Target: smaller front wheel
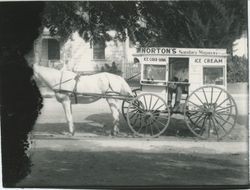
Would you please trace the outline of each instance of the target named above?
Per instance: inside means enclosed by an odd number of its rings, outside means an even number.
[[[123,100],[122,105],[122,111],[121,109],[123,117],[126,119],[127,109],[128,111],[129,103],[132,101],[128,99],[124,99],[126,100]],[[138,94],[138,92],[142,91],[141,90],[141,88],[135,88],[137,89],[133,89],[132,92],[135,98]]]
[[[148,93],[143,93],[138,96],[131,101],[128,108],[126,118],[127,116],[127,122],[130,128],[134,133],[135,135],[143,137],[157,137],[163,133],[167,128],[169,124],[170,120],[170,110],[167,104],[162,97],[159,96],[154,94]]]

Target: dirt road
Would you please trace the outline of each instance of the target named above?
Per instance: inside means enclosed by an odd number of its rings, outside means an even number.
[[[213,142],[209,148],[208,143],[203,143],[204,147],[196,142],[192,142],[180,143],[186,146],[180,147],[174,146],[172,141],[168,142],[159,140],[149,141],[134,139],[136,140],[130,140],[118,138],[114,139],[110,138],[103,139],[97,138],[74,139],[54,137],[45,139],[37,139],[31,153],[33,165],[31,174],[24,180],[19,183],[17,187],[82,187],[129,186],[164,186],[211,185],[243,185],[248,184],[248,162],[247,155],[244,150],[232,151],[220,151]],[[225,144],[217,144],[219,146],[228,146]],[[232,149],[237,149],[237,147],[232,147]]]
[[[162,137],[155,139],[148,139],[132,138],[129,134],[129,130],[125,123],[121,119],[121,125],[122,137],[113,138],[109,136],[112,124],[111,115],[106,103],[102,100],[96,103],[88,105],[73,105],[74,120],[76,127],[76,137],[67,137],[63,133],[67,128],[62,107],[53,99],[45,99],[45,106],[32,134],[33,141],[32,148],[30,152],[33,165],[31,169],[31,174],[16,186],[21,187],[77,187],[86,188],[90,187],[139,186],[171,186],[204,185],[248,185],[247,127],[239,124],[229,137],[222,142],[200,141],[193,137],[184,125],[182,120],[174,117],[166,133]]]

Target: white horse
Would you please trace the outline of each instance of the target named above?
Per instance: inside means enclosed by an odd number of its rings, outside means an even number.
[[[55,92],[55,96],[58,102],[62,104],[68,124],[71,135],[74,135],[75,131],[73,120],[71,105],[70,94],[74,92],[81,94],[91,94],[89,93],[104,95],[108,92],[112,91],[120,94],[126,96],[132,96],[132,92],[129,86],[123,78],[119,76],[105,72],[86,76],[80,76],[77,78],[78,75],[75,73],[70,71],[62,70],[61,71],[51,68],[35,65],[33,67],[35,77],[39,79],[47,85],[51,89]],[[107,97],[106,99],[110,107],[113,118],[113,122],[114,126],[112,132],[113,136],[119,132],[119,116],[120,110],[118,107],[119,103],[117,99],[111,97]],[[96,101],[100,99],[92,96],[86,96],[81,103],[90,103]]]

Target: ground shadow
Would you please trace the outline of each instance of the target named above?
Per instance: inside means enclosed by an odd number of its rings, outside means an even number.
[[[237,123],[241,125],[243,125],[247,127],[248,127],[248,116],[246,115],[238,115],[237,119]]]
[[[98,114],[93,114],[87,117],[84,122],[78,123],[74,123],[75,125],[76,135],[87,136],[110,136],[113,126],[113,120],[111,114],[107,113],[102,113]],[[165,132],[160,136],[169,138],[172,137],[185,138],[186,140],[191,139],[196,139],[198,140],[188,128],[183,118],[181,117],[172,117],[170,121],[169,125]],[[36,124],[36,125],[33,131],[43,133],[54,135],[62,135],[68,132],[68,127],[67,123],[45,123],[41,124]],[[233,141],[231,140],[238,141],[247,141],[247,129],[245,125],[241,125],[237,124],[230,134],[223,140],[227,141],[228,140]],[[119,137],[133,137],[133,134],[125,120],[122,115],[120,118],[120,128],[119,126],[120,132]]]
[[[112,121],[113,121],[111,114],[107,113],[102,113],[100,114],[93,114],[87,117],[84,122],[79,123],[75,123],[74,122],[75,126],[76,133],[84,133],[96,135],[101,136],[107,136],[111,133],[113,125]],[[169,125],[167,129],[162,135],[163,136],[174,136],[189,137],[193,137],[193,135],[188,129],[186,126],[184,121],[180,119],[171,118],[170,124]],[[68,127],[67,123],[38,123],[34,128],[33,132],[39,132],[53,134],[63,134],[68,131]],[[128,136],[132,135],[132,132],[123,116],[120,116],[120,125],[119,129],[120,129],[121,136]]]

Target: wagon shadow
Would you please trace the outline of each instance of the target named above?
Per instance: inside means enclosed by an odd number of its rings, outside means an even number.
[[[166,136],[170,136],[187,137],[194,137],[193,133],[191,133],[191,132],[188,128],[184,120],[182,119],[171,118],[169,125],[165,132],[162,134]]]
[[[164,133],[163,132],[162,136],[172,136],[177,137],[175,136],[182,137],[194,137],[194,136],[187,127],[184,120],[182,119],[171,118],[171,120],[168,127]],[[105,113],[101,114],[94,114],[87,117],[86,119],[92,121],[96,123],[102,123],[103,121],[105,130],[111,131],[112,129],[112,119],[111,114]],[[120,130],[121,134],[125,134],[132,135],[132,133],[126,121],[123,117],[124,116],[120,116]]]
[[[80,123],[74,123],[75,125],[76,135],[80,134],[86,136],[109,136],[111,133],[113,125],[112,121],[112,117],[110,113],[102,113],[100,114],[93,114],[85,118],[85,121],[84,121]],[[52,135],[62,135],[68,132],[68,127],[67,123],[39,123],[34,126],[33,132],[36,133]],[[167,129],[162,135],[163,136],[193,137],[193,135],[188,129],[186,126],[184,121],[180,119],[171,118],[170,124],[169,125]],[[132,136],[132,133],[125,120],[122,115],[121,117],[120,115],[120,135],[121,137]]]

